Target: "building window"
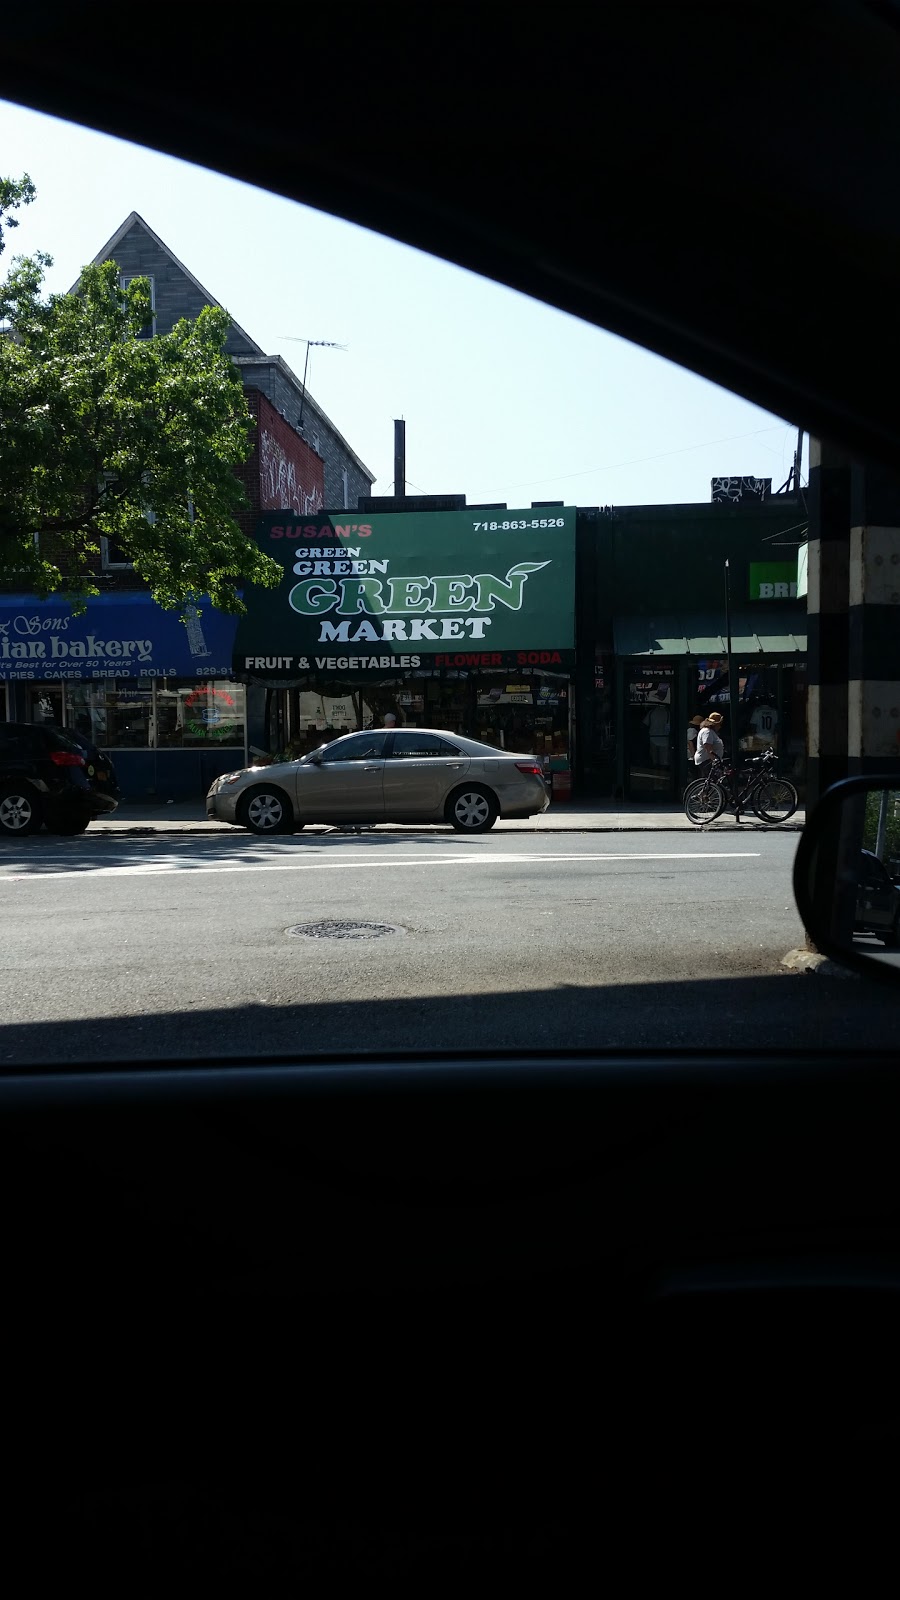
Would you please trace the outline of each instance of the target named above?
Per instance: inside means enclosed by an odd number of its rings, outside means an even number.
[[[347,469],[342,469],[343,501],[343,509],[350,509],[349,494],[349,475]]]
[[[131,274],[120,274],[120,284],[123,289],[127,288],[128,284],[138,278],[145,278],[149,279],[152,313],[150,321],[141,328],[137,336],[141,338],[152,338],[156,333],[157,320],[156,316],[155,279],[152,275],[144,273],[133,273]]]
[[[134,564],[118,541],[114,538],[102,535],[100,540],[101,554],[101,563],[103,571],[133,570]],[[107,472],[103,474],[103,491],[105,497],[114,498],[118,481],[114,474]],[[147,523],[151,526],[155,525],[157,518],[156,513],[150,506],[145,506],[143,513]],[[193,521],[193,506],[189,520]]]
[[[100,541],[102,570],[107,571],[118,571],[133,570],[134,564],[122,547],[114,538],[101,537]]]

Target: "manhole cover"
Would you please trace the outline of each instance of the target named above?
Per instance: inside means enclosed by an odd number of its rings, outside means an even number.
[[[372,939],[404,932],[403,928],[379,922],[358,921],[324,920],[305,924],[291,926],[285,930],[289,936],[316,939],[342,939],[359,940]]]

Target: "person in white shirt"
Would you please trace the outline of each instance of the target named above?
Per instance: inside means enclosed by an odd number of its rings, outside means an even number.
[[[724,755],[724,745],[719,732],[724,720],[722,713],[712,712],[702,723],[698,734],[694,762],[697,767],[702,767],[708,764],[714,759],[722,759]]]

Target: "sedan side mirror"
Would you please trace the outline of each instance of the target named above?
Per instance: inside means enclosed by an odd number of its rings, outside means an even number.
[[[895,881],[896,858],[900,855],[900,776],[885,777],[858,777],[839,783],[827,790],[807,821],[795,859],[793,883],[796,903],[805,927],[817,949],[842,964],[888,982],[900,985],[900,888]]]

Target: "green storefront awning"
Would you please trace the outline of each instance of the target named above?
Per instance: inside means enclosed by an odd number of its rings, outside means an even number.
[[[723,632],[725,617],[706,614],[614,618],[613,628],[616,654],[621,657],[650,656],[723,656],[728,647]],[[732,617],[732,653],[742,656],[780,656],[806,653],[807,647],[806,617],[795,613],[790,617],[760,610],[734,613]]]

